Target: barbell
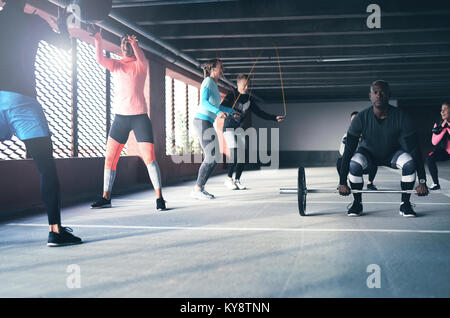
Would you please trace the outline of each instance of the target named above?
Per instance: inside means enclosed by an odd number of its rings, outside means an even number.
[[[306,216],[306,200],[307,194],[312,193],[339,193],[337,189],[325,189],[327,188],[319,189],[308,189],[306,185],[306,178],[305,171],[304,167],[300,167],[298,170],[297,188],[280,188],[280,194],[297,194],[298,202],[298,209],[301,216]],[[417,192],[414,190],[405,190],[383,189],[378,190],[351,190],[352,193],[380,194],[393,193],[405,193],[412,194]],[[450,191],[434,191],[429,193],[432,194],[447,193]]]

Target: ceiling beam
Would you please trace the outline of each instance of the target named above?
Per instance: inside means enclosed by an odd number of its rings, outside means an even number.
[[[148,20],[141,20],[136,24],[143,26],[165,25],[170,24],[197,24],[220,23],[239,23],[262,22],[275,22],[315,20],[319,20],[321,21],[333,19],[345,20],[352,19],[365,19],[369,16],[366,12],[361,14],[328,14],[306,15],[295,15],[289,16],[289,14],[276,16],[261,16],[257,17],[248,15],[239,17],[208,18],[186,19],[164,20],[158,20],[154,19]],[[429,10],[431,11],[413,12],[387,12],[383,13],[383,17],[406,17],[429,16],[441,16],[450,15],[450,10]]]
[[[399,59],[414,59],[450,57],[450,52],[431,52],[429,53],[412,53],[394,54],[372,55],[359,55],[337,56],[325,56],[321,57],[313,56],[300,56],[296,55],[292,56],[279,56],[280,61],[287,59],[295,59],[307,63],[315,63],[338,62],[367,61]],[[245,62],[234,62],[237,63],[249,63],[245,60],[255,61],[255,56],[243,56],[239,57],[222,57],[221,61],[238,61],[242,60]],[[277,57],[273,56],[261,56],[258,61],[262,62],[267,61],[278,61]],[[198,58],[199,61],[205,61],[210,58]]]
[[[129,1],[121,2],[117,2],[117,1],[113,3],[112,8],[135,8],[159,6],[177,5],[192,4],[212,3],[227,2],[234,2],[240,0],[167,0],[165,1],[143,1],[127,2]]]
[[[278,50],[301,49],[308,49],[341,48],[360,48],[383,47],[408,46],[419,46],[442,45],[449,45],[450,41],[431,41],[427,42],[411,42],[403,43],[393,42],[378,43],[356,44],[342,44],[320,45],[301,45],[279,46],[277,48]],[[188,48],[180,50],[186,52],[215,52],[219,51],[223,52],[232,51],[242,51],[243,47],[217,47],[215,48]],[[276,46],[256,46],[254,47],[248,47],[247,49],[260,51],[261,50],[274,50]]]
[[[280,61],[281,68],[313,68],[334,67],[334,68],[347,67],[398,67],[416,65],[425,65],[436,66],[448,64],[450,65],[450,60],[446,61],[425,61],[389,63],[381,62],[383,63],[368,63],[338,64],[330,64],[318,63],[310,65],[300,64],[286,64],[289,63],[297,63],[297,61]],[[279,67],[278,62],[269,63],[273,65],[255,64],[251,63],[236,65],[230,65],[226,63],[223,63],[225,69],[237,69],[235,70],[244,69],[248,69],[253,67],[255,69],[267,69],[274,68],[278,69]]]
[[[283,74],[307,75],[328,74],[332,75],[333,74],[377,74],[381,73],[385,74],[390,73],[415,73],[420,74],[421,72],[428,73],[446,73],[450,72],[450,68],[441,68],[437,69],[432,72],[427,68],[425,69],[419,69],[397,70],[385,70],[381,71],[375,70],[344,71],[324,71],[326,72],[321,71],[301,72],[283,72]],[[278,70],[273,72],[253,72],[254,76],[261,75],[274,75],[279,74]],[[236,73],[225,72],[225,76],[236,74]]]
[[[205,39],[235,39],[248,38],[252,39],[257,38],[264,38],[297,37],[320,36],[341,36],[364,35],[375,35],[398,34],[403,34],[435,32],[446,32],[450,31],[450,28],[446,27],[447,28],[425,28],[411,29],[379,30],[351,31],[345,31],[335,32],[331,31],[327,32],[313,32],[273,33],[263,33],[241,34],[237,33],[231,34],[219,34],[197,35],[181,35],[161,36],[161,39],[166,40],[182,40]]]
[[[368,75],[362,75],[360,76],[328,76],[306,77],[302,77],[294,76],[290,77],[286,76],[283,76],[283,82],[300,81],[310,82],[311,81],[354,81],[356,82],[364,80],[369,80],[374,78],[374,76]],[[265,82],[280,82],[280,76],[269,77],[266,76],[262,77],[252,77],[251,80],[255,85]],[[439,79],[450,80],[450,74],[421,74],[417,79],[421,80],[432,79]],[[387,81],[402,79],[407,79],[408,77],[404,75],[399,75],[393,74],[383,78]]]
[[[327,85],[291,85],[283,86],[284,90],[295,89],[306,89],[327,88],[343,88],[364,87],[368,87],[371,85],[365,84],[331,84]],[[424,82],[418,83],[416,87],[420,85],[420,87],[429,85],[435,87],[439,85],[446,86],[450,87],[450,81],[446,82]],[[254,86],[252,90],[264,90],[277,89],[281,89],[282,87],[281,85],[273,85],[269,86]],[[409,82],[390,82],[389,85],[394,87],[397,86],[414,86]]]

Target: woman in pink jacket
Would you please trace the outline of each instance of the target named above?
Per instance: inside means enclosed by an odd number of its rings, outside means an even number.
[[[450,141],[449,134],[450,136],[449,115],[449,102],[443,102],[441,110],[441,116],[442,118],[439,124],[435,124],[432,131],[432,143],[435,147],[433,151],[428,155],[427,160],[429,171],[431,175],[433,180],[433,184],[430,188],[430,190],[436,190],[440,189],[438,177],[438,173],[436,163],[438,161],[446,161],[450,159]]]

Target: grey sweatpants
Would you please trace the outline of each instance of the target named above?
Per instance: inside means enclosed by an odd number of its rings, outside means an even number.
[[[219,146],[217,134],[212,123],[206,120],[195,118],[193,121],[193,126],[195,131],[197,135],[200,139],[200,143],[202,148],[205,155],[199,170],[196,184],[199,187],[203,188],[210,176],[214,170],[217,164],[217,156],[220,156]]]

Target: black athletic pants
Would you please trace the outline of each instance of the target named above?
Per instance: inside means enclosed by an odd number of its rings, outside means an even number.
[[[60,211],[61,205],[60,187],[55,162],[53,158],[53,149],[51,137],[43,137],[39,138],[36,138],[24,140],[27,152],[27,156],[31,157],[34,161],[40,173],[40,179],[41,199],[43,200],[48,216],[48,221],[50,225],[61,225]]]
[[[438,172],[436,164],[437,161],[446,161],[450,159],[450,155],[444,150],[437,150],[439,151],[434,151],[432,154],[427,156],[427,163],[429,171],[432,177],[434,185],[435,184],[439,184],[438,173]]]

